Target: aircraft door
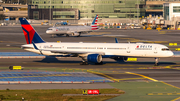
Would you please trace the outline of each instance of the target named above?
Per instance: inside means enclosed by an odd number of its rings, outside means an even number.
[[[130,47],[127,47],[127,53],[130,53]]]
[[[157,54],[157,47],[154,48],[154,53]]]

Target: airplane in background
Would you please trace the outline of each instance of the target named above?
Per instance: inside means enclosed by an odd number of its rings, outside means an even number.
[[[73,42],[62,42],[58,43],[54,42],[45,42],[38,34],[34,29],[27,21],[25,18],[19,18],[25,37],[27,44],[23,45],[22,46],[23,49],[32,52],[40,54],[49,56],[62,57],[78,57],[82,58],[82,62],[79,64],[83,65],[87,65],[89,63],[99,64],[103,64],[102,59],[105,58],[110,58],[121,61],[127,60],[128,57],[151,57],[156,58],[155,61],[155,65],[158,65],[158,58],[163,57],[169,57],[173,56],[173,52],[169,50],[169,48],[164,45],[159,44],[141,43],[118,43],[118,41],[116,38],[116,43],[85,43],[81,42],[77,43]]]
[[[58,35],[56,36],[66,35],[66,37],[69,37],[70,35],[74,36],[78,36],[78,38],[81,34],[91,32],[98,29],[97,23],[98,19],[98,15],[96,15],[91,25],[92,26],[60,26],[56,27],[56,26],[48,28],[46,32],[48,34],[53,35],[51,36]]]

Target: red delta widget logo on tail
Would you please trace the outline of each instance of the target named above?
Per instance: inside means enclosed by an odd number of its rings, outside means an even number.
[[[43,43],[44,41],[42,39],[34,29],[29,23],[26,19],[22,18],[19,18],[23,31],[27,44],[31,44],[32,42],[37,43]]]
[[[32,27],[31,25],[21,25],[23,30],[24,35],[26,39],[27,44],[31,44],[35,33],[35,31]]]

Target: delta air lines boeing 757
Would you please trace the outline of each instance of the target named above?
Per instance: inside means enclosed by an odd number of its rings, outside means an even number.
[[[58,43],[54,42],[45,42],[38,34],[34,29],[27,21],[25,18],[20,18],[21,25],[23,30],[24,34],[27,44],[23,45],[22,46],[23,49],[32,52],[49,56],[64,57],[78,57],[82,58],[82,62],[79,64],[83,65],[87,65],[89,63],[99,64],[103,64],[102,61],[103,58],[111,58],[113,59],[122,61],[127,60],[127,57],[151,57],[156,58],[155,65],[158,65],[158,58],[161,57],[169,57],[173,56],[173,52],[169,50],[169,48],[163,45],[159,44],[139,43],[118,43],[117,39],[116,38],[116,43],[87,43],[79,42],[81,43],[67,42],[62,42]]]
[[[47,34],[51,34],[52,36],[57,35],[57,36],[66,35],[66,37],[69,37],[69,35],[76,36],[80,36],[81,34],[91,32],[98,29],[97,23],[98,19],[98,15],[96,15],[91,25],[92,26],[60,26],[58,27],[56,26],[48,28],[46,32]]]

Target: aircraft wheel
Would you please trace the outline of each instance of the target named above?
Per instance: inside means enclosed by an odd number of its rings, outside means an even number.
[[[81,33],[78,33],[80,34],[76,37],[80,37]]]
[[[103,65],[103,64],[102,60],[100,63],[95,63],[95,65]]]
[[[156,63],[155,62],[154,66],[158,66],[160,64]]]
[[[88,62],[81,62],[80,65],[88,65]]]
[[[68,33],[67,35],[66,33],[66,37],[69,37]]]

